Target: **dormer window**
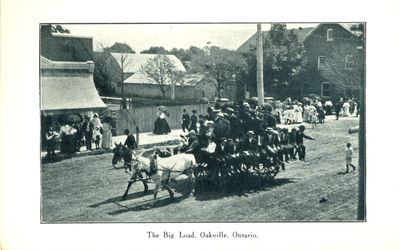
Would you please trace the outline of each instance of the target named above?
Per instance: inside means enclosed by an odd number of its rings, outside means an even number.
[[[327,29],[327,41],[333,41],[333,29]]]

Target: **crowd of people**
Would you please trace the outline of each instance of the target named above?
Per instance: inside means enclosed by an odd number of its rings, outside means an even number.
[[[81,145],[85,144],[87,150],[93,150],[92,146],[94,142],[95,149],[105,148],[103,149],[108,149],[112,147],[111,121],[108,118],[101,121],[98,114],[94,112],[92,120],[87,114],[83,117],[82,121],[67,120],[62,122],[58,132],[56,132],[53,126],[49,126],[45,134],[45,143],[48,157],[52,159],[55,155],[55,150],[59,141],[60,143],[60,153],[71,154],[80,151]]]
[[[198,114],[197,110],[188,111],[184,109],[182,115],[182,129],[185,135],[181,135],[182,143],[178,149],[182,152],[190,152],[197,149],[207,154],[232,153],[247,150],[266,150],[282,162],[288,162],[296,159],[305,160],[305,149],[303,138],[314,139],[304,133],[305,127],[302,123],[306,122],[311,123],[313,128],[318,123],[324,123],[326,115],[336,115],[337,119],[341,116],[358,116],[359,106],[356,100],[341,98],[334,104],[331,100],[327,100],[323,103],[320,98],[305,98],[300,101],[288,99],[266,104],[262,107],[258,106],[256,99],[235,104],[224,104],[216,103],[214,107],[209,107],[204,114]],[[108,149],[112,147],[111,121],[105,119],[101,121],[97,113],[94,113],[92,119],[86,114],[81,121],[67,121],[62,123],[57,133],[50,125],[45,134],[45,140],[48,157],[54,157],[57,142],[61,141],[60,149],[61,153],[71,154],[79,151],[84,144],[87,150],[92,150],[93,142],[96,149]],[[164,106],[159,106],[153,132],[155,134],[167,134],[171,131],[166,118],[170,115]],[[135,137],[127,128],[124,133],[127,137],[124,144],[132,149],[137,148]],[[277,124],[299,124],[299,127],[290,129],[277,127]]]
[[[281,128],[277,126],[278,121],[276,111],[270,103],[260,107],[255,100],[236,104],[227,104],[223,105],[216,103],[214,107],[209,107],[206,113],[197,115],[197,110],[192,110],[191,117],[184,109],[182,116],[182,130],[189,133],[181,135],[182,139],[182,143],[178,148],[178,152],[194,153],[201,156],[205,159],[220,155],[230,155],[245,151],[252,151],[263,152],[267,154],[278,162],[288,162],[299,159],[305,161],[306,149],[304,145],[304,139],[314,140],[314,138],[305,134],[305,126],[301,125],[297,128]]]
[[[319,97],[313,99],[309,98],[304,98],[301,102],[296,100],[292,101],[289,97],[283,102],[276,102],[274,112],[277,118],[277,121],[283,124],[293,124],[305,122],[312,123],[314,128],[317,123],[325,123],[325,115],[333,115],[334,112],[337,120],[341,116],[345,117],[354,116],[358,116],[359,110],[359,106],[356,100],[354,100],[347,98],[340,98],[334,105],[332,101],[328,99],[324,103]]]

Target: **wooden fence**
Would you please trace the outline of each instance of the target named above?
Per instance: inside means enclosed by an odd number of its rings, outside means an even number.
[[[117,135],[123,134],[124,130],[128,129],[134,132],[137,125],[139,128],[140,132],[149,132],[153,131],[154,127],[154,123],[156,119],[157,107],[140,107],[127,110],[119,110],[115,112],[115,118],[117,118],[116,125],[116,131]],[[181,118],[183,109],[186,109],[191,116],[191,110],[197,110],[197,114],[206,114],[207,108],[211,105],[205,104],[193,104],[195,105],[190,105],[168,106],[167,109],[169,113],[169,117],[167,117],[167,121],[171,129],[181,128],[181,124],[182,120]]]

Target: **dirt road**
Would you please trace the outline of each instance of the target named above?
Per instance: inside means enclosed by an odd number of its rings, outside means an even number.
[[[112,154],[97,155],[67,159],[60,162],[42,165],[42,222],[46,223],[111,222],[228,222],[251,221],[311,221],[356,220],[357,202],[358,171],[345,174],[344,151],[345,143],[349,141],[353,144],[355,155],[354,161],[358,167],[358,134],[349,135],[347,131],[349,127],[357,126],[358,122],[357,118],[346,118],[338,121],[330,120],[314,129],[307,125],[307,133],[318,139],[314,141],[306,141],[307,153],[305,162],[298,161],[287,165],[285,172],[281,172],[275,177],[275,182],[239,193],[222,194],[216,193],[205,193],[194,196],[186,196],[189,184],[186,179],[179,180],[174,186],[176,197],[172,202],[165,190],[159,193],[156,207],[148,209],[147,206],[152,198],[152,194],[143,195],[143,185],[135,182],[126,201],[121,202],[120,199],[126,187],[128,175],[121,170],[113,169],[111,165]],[[325,198],[326,202],[320,203],[321,198]]]

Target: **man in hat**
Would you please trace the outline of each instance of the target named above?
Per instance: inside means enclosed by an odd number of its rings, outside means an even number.
[[[264,137],[264,143],[263,143],[269,153],[274,156],[277,156],[278,150],[279,140],[279,136],[277,132],[272,129],[274,128],[268,127],[267,127],[265,131],[266,133]]]
[[[190,119],[190,122],[189,131],[193,130],[197,133],[198,133],[197,126],[198,119],[196,115],[197,111],[196,110],[192,110],[192,115]]]
[[[289,162],[289,154],[291,145],[289,143],[289,138],[288,129],[286,128],[282,128],[280,135],[280,154],[279,156],[281,161]]]
[[[292,131],[288,133],[288,137],[289,149],[290,160],[295,161],[293,160],[297,160],[296,156],[297,152],[297,147],[298,149],[296,136],[297,132],[296,128],[292,128],[291,130]]]
[[[303,161],[305,161],[306,151],[306,147],[305,147],[303,138],[305,138],[310,140],[314,140],[316,139],[312,137],[307,135],[304,133],[305,129],[305,127],[306,126],[303,125],[299,126],[299,130],[296,133],[296,142],[298,146],[298,151],[299,159]]]
[[[243,150],[257,150],[258,148],[258,143],[254,132],[252,131],[248,131],[247,134],[247,136],[244,142],[243,143]]]
[[[183,109],[182,120],[182,128],[183,132],[186,132],[187,129],[189,132],[190,117],[186,110],[187,109]]]
[[[93,135],[94,125],[92,121],[90,121],[90,117],[89,116],[85,116],[85,120],[83,123],[81,128],[83,132],[85,139],[86,146],[87,150],[91,150],[92,148],[92,143]]]
[[[231,137],[230,134],[231,130],[229,121],[223,116],[225,116],[224,113],[220,112],[218,112],[214,124],[214,131],[216,139],[216,142],[219,143],[221,138],[224,137]]]
[[[137,148],[137,144],[134,136],[129,130],[130,129],[125,129],[124,134],[128,136],[127,137],[124,143],[124,145],[131,149],[135,149]]]

